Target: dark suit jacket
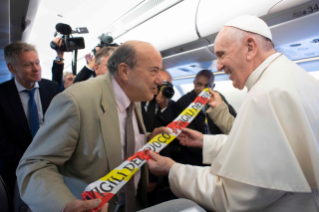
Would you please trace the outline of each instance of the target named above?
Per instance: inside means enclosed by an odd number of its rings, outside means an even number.
[[[0,85],[0,174],[11,190],[14,185],[16,177],[15,172],[18,165],[19,161],[27,148],[32,141],[32,136],[29,127],[28,121],[25,114],[14,79],[13,79]],[[43,113],[44,115],[51,101],[55,95],[59,93],[59,85],[55,82],[43,79],[37,83],[39,83],[39,89]]]
[[[149,120],[149,116],[148,118],[147,115],[145,108],[145,104],[147,103],[143,102],[141,103],[142,107],[143,120],[146,128],[147,132],[151,132],[150,133],[156,128],[168,125],[171,122],[176,118],[175,109],[175,101],[171,100],[170,99],[168,107],[165,109],[163,113],[162,113],[160,108],[158,106],[158,109],[153,120]],[[153,112],[154,115],[155,111],[155,109]]]
[[[202,149],[198,148],[194,148],[182,146],[180,146],[179,149],[178,153],[174,154],[175,158],[174,159],[181,163],[186,164],[202,166],[205,166],[202,162]],[[179,115],[190,103],[194,101],[197,96],[194,90],[191,91],[179,99],[176,103],[176,110]],[[197,116],[188,126],[188,128],[196,130],[204,134],[205,134],[205,114],[201,111]],[[207,115],[207,118],[210,134],[222,134],[222,132]],[[229,104],[228,103],[225,98],[222,94],[220,94],[223,100],[227,105],[229,109],[229,112],[235,117],[237,116],[236,112],[233,107]]]
[[[75,83],[87,80],[88,79],[92,76],[95,77],[96,75],[94,71],[92,71],[85,66],[82,69],[77,75],[74,80],[74,84]]]

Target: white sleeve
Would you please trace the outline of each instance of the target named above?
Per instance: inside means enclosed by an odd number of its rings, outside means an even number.
[[[211,164],[212,162],[217,156],[220,151],[225,143],[228,137],[227,135],[204,135],[203,140],[203,163],[206,164]]]
[[[246,184],[217,176],[210,171],[210,167],[200,167],[175,163],[172,167],[169,174],[169,181],[172,192],[179,198],[186,198],[194,201],[206,209],[214,211],[257,211],[268,206],[282,196],[285,192],[277,190],[267,189]]]

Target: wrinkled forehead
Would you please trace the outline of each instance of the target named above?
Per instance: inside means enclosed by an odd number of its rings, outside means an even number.
[[[214,51],[216,55],[219,52],[224,52],[228,50],[236,48],[240,46],[240,42],[236,39],[240,39],[237,37],[236,38],[236,33],[234,33],[234,28],[230,27],[223,27],[222,29],[217,36],[214,43]]]
[[[227,28],[229,27],[223,27],[221,31],[218,34],[216,38],[214,44],[215,50],[216,52],[216,48],[218,49],[220,47],[225,45],[225,43],[231,44],[230,43],[230,39],[227,38],[229,38],[228,33],[229,33]]]

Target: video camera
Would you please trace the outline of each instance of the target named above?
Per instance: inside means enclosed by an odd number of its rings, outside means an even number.
[[[108,34],[104,34],[104,32],[102,35],[98,37],[100,39],[100,43],[93,49],[92,50],[92,51],[95,56],[96,52],[96,47],[102,48],[108,46],[113,46],[118,47],[119,45],[115,43],[112,44],[113,40],[113,37],[107,33]]]
[[[163,96],[168,99],[172,98],[174,94],[174,91],[173,86],[170,82],[163,80],[163,84],[162,85],[158,85],[158,90],[162,92]]]
[[[85,47],[84,37],[70,37],[71,34],[80,34],[89,33],[87,28],[86,27],[76,28],[76,30],[72,30],[72,29],[69,25],[61,23],[56,24],[56,28],[55,37],[59,32],[62,36],[61,37],[62,42],[61,46],[52,41],[50,44],[51,48],[57,51],[70,52],[75,51],[73,50],[84,49]]]

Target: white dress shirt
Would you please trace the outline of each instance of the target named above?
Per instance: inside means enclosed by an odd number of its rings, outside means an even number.
[[[121,138],[122,154],[122,158],[123,162],[125,160],[124,156],[125,150],[125,130],[127,114],[127,108],[130,106],[131,102],[125,93],[113,77],[112,78],[112,82],[116,100],[119,119]],[[132,115],[133,125],[135,140],[135,152],[137,152],[143,145],[145,139],[145,135],[141,134],[140,134],[137,121],[136,115],[134,112]],[[134,183],[136,192],[137,192],[138,184],[141,176],[141,172],[140,170],[133,176],[134,178]],[[134,105],[134,111],[135,109],[135,103]]]
[[[20,99],[23,106],[26,117],[29,124],[29,107],[28,103],[30,98],[29,95],[25,90],[29,90],[22,86],[15,78],[15,83],[18,91],[19,93]],[[36,89],[34,96],[34,97],[37,107],[39,122],[39,126],[40,128],[43,124],[44,123],[43,118],[43,112],[42,107],[39,90],[39,85],[37,81],[34,86],[34,89]]]

